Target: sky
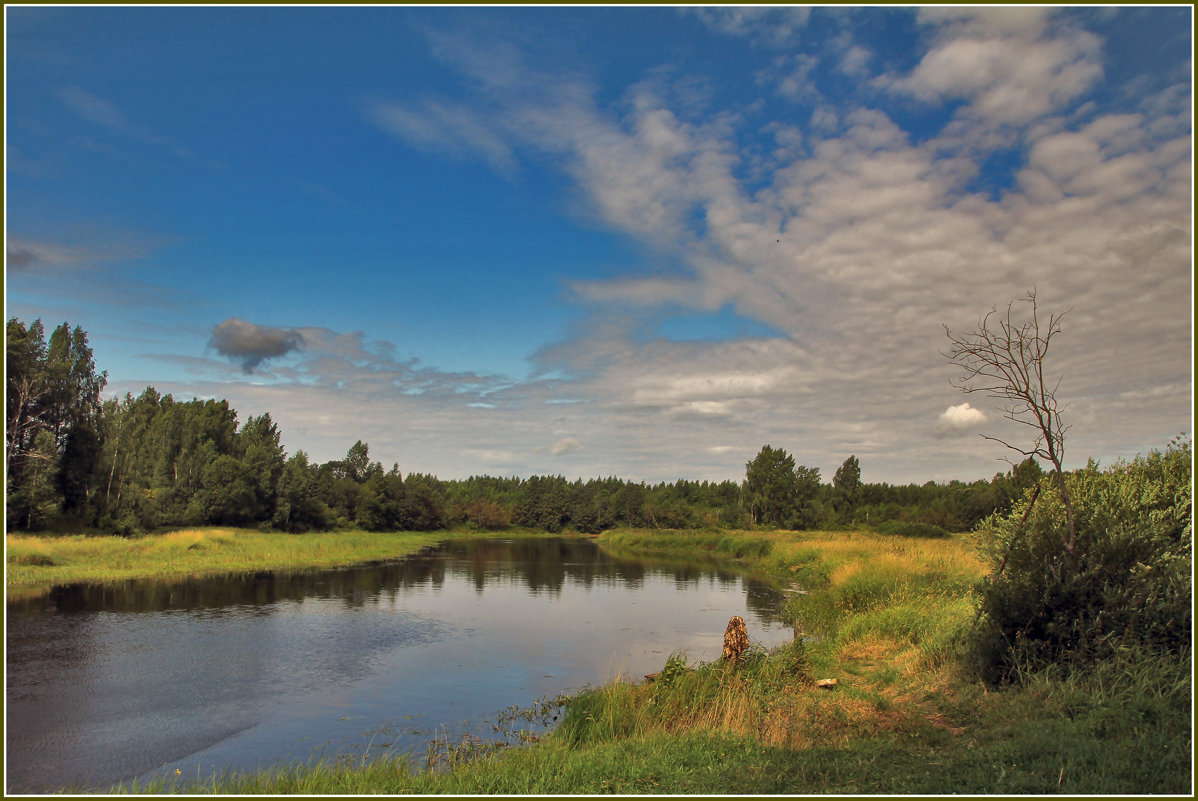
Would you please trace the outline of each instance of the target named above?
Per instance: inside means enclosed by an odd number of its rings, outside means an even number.
[[[290,454],[303,449],[317,463],[340,458],[360,438],[382,464],[450,479],[479,475],[618,477],[636,481],[743,480],[746,464],[767,443],[822,471],[825,482],[853,454],[867,483],[988,479],[1022,457],[983,435],[1031,448],[1028,431],[1004,419],[997,401],[956,389],[945,329],[974,330],[984,315],[1035,291],[1041,315],[1065,313],[1047,365],[1064,408],[1066,468],[1135,457],[1193,430],[1192,7],[7,7],[5,11],[5,316],[84,327],[112,398],[153,387],[178,399],[227,398],[242,419],[269,411]]]

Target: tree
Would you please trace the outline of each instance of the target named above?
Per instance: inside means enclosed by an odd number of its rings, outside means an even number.
[[[797,508],[798,486],[794,458],[781,448],[776,449],[766,444],[752,461],[746,463],[746,477],[744,485],[745,498],[749,506],[752,524],[780,525],[793,516]]]
[[[277,426],[272,420],[268,412],[260,416],[248,418],[237,436],[238,449],[243,452],[243,460],[254,478],[258,509],[262,520],[269,521],[273,519],[278,498],[278,487],[285,463],[284,450],[281,444],[281,436]]]
[[[369,456],[369,446],[359,439],[348,451],[345,459],[342,463],[342,467],[345,477],[353,481],[362,483],[372,476],[383,474],[383,469],[381,463],[371,463]]]
[[[833,486],[835,490],[837,504],[846,514],[856,507],[860,500],[862,489],[861,475],[859,461],[854,455],[850,455],[835,473],[833,479]]]
[[[54,481],[56,451],[52,433],[45,429],[38,431],[20,485],[12,481],[7,482],[6,512],[9,525],[30,529],[39,528],[50,521],[60,508],[59,495],[55,490]]]
[[[205,467],[203,474],[203,487],[191,497],[187,515],[197,522],[205,522],[224,525],[246,525],[258,519],[262,510],[257,506],[256,482],[252,471],[243,461],[226,454],[220,454]]]
[[[78,325],[72,330],[65,321],[53,331],[49,340],[43,367],[47,384],[44,400],[44,417],[46,425],[53,431],[59,451],[63,450],[67,438],[80,426],[95,427],[101,410],[100,394],[106,384],[107,373],[96,373],[93,354],[85,332]]]
[[[553,533],[561,531],[567,520],[568,484],[563,476],[532,476],[525,483],[513,515],[513,520],[517,525],[544,530]]]
[[[76,513],[85,509],[96,474],[100,445],[101,392],[106,382],[106,373],[96,373],[92,351],[83,329],[63,323],[53,331],[47,344],[40,319],[28,327],[14,317],[6,325],[6,489],[15,498],[39,498],[34,506],[43,512],[51,507]],[[50,523],[48,514],[24,514],[25,525]],[[26,482],[36,480],[38,486],[22,496]],[[48,491],[54,498],[45,497]]]
[[[1073,555],[1076,538],[1076,524],[1063,469],[1064,441],[1068,427],[1063,424],[1060,413],[1063,409],[1056,396],[1061,377],[1053,379],[1045,374],[1045,362],[1052,339],[1061,332],[1060,322],[1065,313],[1050,315],[1046,324],[1041,324],[1034,287],[1019,301],[1030,306],[1030,320],[1020,323],[1014,320],[1014,301],[1007,304],[1005,315],[1000,315],[996,306],[980,320],[978,329],[970,332],[955,332],[946,325],[944,330],[952,346],[944,356],[964,371],[952,384],[967,394],[981,393],[1001,401],[1003,415],[1013,422],[1032,428],[1035,434],[1030,448],[1021,447],[994,436],[983,436],[1027,457],[1040,457],[1051,464],[1065,514],[1067,530],[1061,541],[1067,554]]]
[[[823,485],[819,468],[813,468],[802,465],[795,467],[796,485],[796,513],[793,527],[799,529],[809,529],[814,528],[819,524],[820,516],[820,509],[815,500]]]
[[[405,497],[404,517],[400,521],[401,529],[427,531],[443,528],[445,522],[445,512],[443,498],[444,492],[440,481],[433,476],[422,474],[409,474],[403,481]]]
[[[46,355],[44,331],[40,318],[27,328],[20,320],[13,318],[6,323],[6,476],[11,479],[20,459],[32,446],[37,432],[45,427],[40,411],[42,399],[48,389],[43,367]]]
[[[318,498],[315,475],[317,471],[310,465],[308,455],[302,450],[297,452],[286,461],[278,482],[277,502],[272,523],[277,528],[296,533],[314,529],[320,530],[328,527],[332,521],[332,516],[326,504]]]

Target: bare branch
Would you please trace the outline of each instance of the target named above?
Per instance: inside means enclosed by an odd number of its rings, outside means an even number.
[[[1059,405],[1056,395],[1062,378],[1058,376],[1053,382],[1045,377],[1045,362],[1053,337],[1061,332],[1061,320],[1068,311],[1049,315],[1047,326],[1041,327],[1035,287],[1017,301],[1030,305],[1030,320],[1020,323],[1014,320],[1015,300],[1008,303],[1004,315],[995,307],[979,320],[978,329],[968,332],[955,332],[945,325],[945,331],[951,347],[941,354],[962,369],[962,375],[952,384],[966,394],[980,393],[1004,402],[1000,409],[1006,419],[1037,431],[1030,450],[996,437],[983,435],[984,439],[991,440],[1027,457],[1037,456],[1051,463],[1065,508],[1068,532],[1062,544],[1071,555],[1076,535],[1072,509],[1063,475],[1064,439],[1069,427],[1062,424],[1061,414],[1069,404]]]

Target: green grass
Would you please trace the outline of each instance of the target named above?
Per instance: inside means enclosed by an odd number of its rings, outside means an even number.
[[[132,539],[112,536],[43,536],[7,535],[6,591],[8,599],[33,597],[46,593],[52,586],[75,583],[104,583],[135,579],[156,579],[167,580],[267,570],[289,570],[344,566],[407,556],[446,537],[425,533],[377,533],[360,531],[300,534],[266,533],[248,529],[206,528],[171,532]]]

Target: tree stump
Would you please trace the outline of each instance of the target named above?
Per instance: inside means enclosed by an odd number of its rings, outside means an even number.
[[[723,659],[733,659],[734,664],[738,663],[743,653],[749,646],[749,640],[745,623],[741,616],[732,616],[726,628],[723,644]]]

